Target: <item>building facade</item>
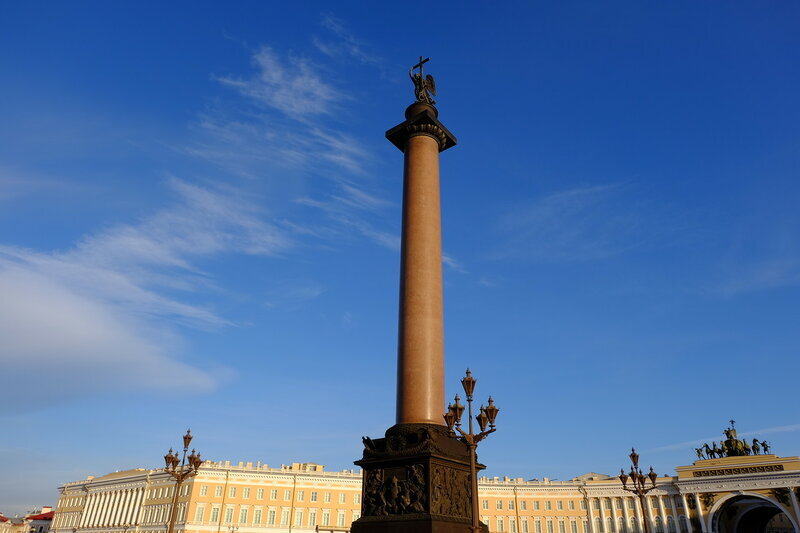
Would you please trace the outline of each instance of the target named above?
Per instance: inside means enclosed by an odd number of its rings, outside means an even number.
[[[638,498],[624,490],[618,478],[593,473],[566,481],[481,478],[479,485],[481,519],[493,533],[635,533],[644,531],[645,520],[653,533],[726,533],[764,531],[779,533],[800,532],[798,498],[800,483],[800,457],[781,458],[773,454],[698,460],[689,466],[677,467],[677,477],[657,477],[655,489],[646,495],[643,510]],[[362,491],[360,471],[327,472],[320,464],[296,463],[276,468],[254,463],[205,462],[196,476],[184,482],[177,496],[176,531],[183,533],[239,533],[346,532],[360,515]],[[176,486],[173,478],[161,470],[134,469],[65,484],[59,488],[60,494],[51,530],[60,533],[136,533],[162,532],[167,529]]]

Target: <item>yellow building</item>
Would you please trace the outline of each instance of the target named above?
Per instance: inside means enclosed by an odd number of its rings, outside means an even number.
[[[624,490],[618,478],[592,473],[566,481],[481,478],[479,485],[481,519],[493,533],[630,533],[642,531],[645,519],[654,533],[728,533],[760,531],[783,532],[798,531],[799,513],[797,491],[800,486],[800,458],[769,455],[752,455],[701,460],[676,469],[677,477],[657,477],[655,488],[647,494],[643,510],[635,496]],[[184,482],[179,493],[175,531],[186,533],[272,533],[347,531],[361,513],[361,473],[357,471],[327,472],[317,463],[297,463],[279,468],[254,463],[205,462],[196,476]],[[57,533],[138,533],[166,531],[175,489],[175,479],[161,470],[134,469],[65,484],[59,488],[60,494],[52,529]]]

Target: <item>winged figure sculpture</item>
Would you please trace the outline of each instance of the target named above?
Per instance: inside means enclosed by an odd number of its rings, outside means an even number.
[[[435,81],[432,75],[428,74],[423,77],[422,72],[414,72],[414,67],[409,72],[409,76],[414,84],[415,90],[415,94],[417,101],[426,103],[432,105],[436,104],[432,97],[436,95],[436,90]]]

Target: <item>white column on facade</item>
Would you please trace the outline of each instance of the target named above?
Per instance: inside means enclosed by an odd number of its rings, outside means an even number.
[[[108,503],[104,515],[102,525],[107,526],[111,524],[112,517],[116,506],[117,493],[118,492],[114,491],[109,492]]]
[[[613,497],[615,498],[611,498],[611,503],[612,517],[614,525],[614,531],[617,531],[619,533],[624,533],[624,529],[623,531],[618,531],[618,518],[616,506],[617,498]],[[624,500],[623,503],[624,505]]]
[[[131,490],[127,488],[123,493],[122,503],[120,512],[117,518],[118,525],[124,525],[128,523],[127,518],[129,511],[130,506]]]
[[[654,532],[655,530],[655,525],[654,518],[652,510],[651,500],[649,496],[645,496],[646,510],[646,518],[649,522],[650,526],[650,530]]]
[[[635,505],[634,504],[637,523],[637,528],[639,532],[644,532],[644,510],[642,507],[641,500],[637,496],[634,501]]]
[[[604,505],[606,498],[598,498],[600,510],[600,514],[602,525],[601,531],[605,531],[607,529],[606,524],[606,520],[605,505]],[[607,532],[610,533],[612,532]]]
[[[79,523],[82,528],[88,519],[88,514],[90,511],[90,505],[91,501],[90,494],[87,493],[86,498],[81,516]]]
[[[115,494],[112,490],[106,493],[105,498],[104,510],[103,510],[99,525],[102,526],[107,526],[109,522],[109,516],[113,507],[113,501]]]
[[[100,492],[96,492],[94,495],[95,504],[94,502],[92,514],[88,524],[90,528],[96,526],[99,519],[100,514],[102,510],[103,500],[104,493]]]
[[[116,491],[116,495],[109,522],[112,527],[118,524],[121,511],[124,504],[125,491]]]
[[[681,493],[680,496],[683,506],[683,511],[685,516],[687,520],[689,533],[694,533],[692,523],[690,519],[689,509],[685,493]],[[680,528],[680,523],[679,526]]]
[[[656,496],[658,501],[660,514],[664,529],[665,532],[667,532],[667,521],[666,510],[664,504],[664,497],[660,495]]]
[[[595,533],[600,533],[594,531],[595,527],[595,519],[593,511],[594,509],[594,499],[590,498],[587,498],[587,502],[589,514],[589,531]]]
[[[676,498],[670,495],[668,497],[671,504],[671,510],[673,518],[675,522],[676,530],[680,532],[681,525],[680,518],[678,514],[678,510]]]
[[[146,492],[145,488],[140,488],[137,492],[137,498],[134,505],[134,512],[132,520],[132,524],[137,524],[140,522],[140,518],[143,502]]]
[[[136,489],[128,489],[128,498],[125,515],[124,517],[123,524],[127,525],[132,523],[131,519],[133,512],[133,506],[136,496]]]
[[[694,493],[693,495],[696,506],[697,511],[699,520],[700,520],[701,528],[702,533],[708,533],[707,530],[702,510],[702,505],[700,501],[698,493]]]
[[[794,512],[795,516],[795,519],[800,520],[800,510],[798,506],[798,501],[795,492],[791,487],[789,491]]]
[[[622,498],[622,507],[623,515],[625,523],[625,529],[622,531],[628,531],[630,527],[630,519],[628,509],[628,496]]]

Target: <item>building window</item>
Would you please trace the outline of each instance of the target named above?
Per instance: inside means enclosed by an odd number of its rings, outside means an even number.
[[[596,519],[595,517],[595,532],[593,533],[605,533],[603,523],[601,519],[602,518],[597,517]]]
[[[551,510],[552,508],[552,504],[550,500],[546,500],[548,501],[545,501],[545,510]]]
[[[268,512],[268,525],[275,525],[276,519],[276,511],[271,509]]]
[[[606,524],[607,530],[608,533],[615,533],[614,530],[614,523],[612,518],[608,517],[606,520]]]
[[[208,491],[208,486],[206,485],[201,485],[200,490],[200,496],[206,496]]]
[[[313,502],[317,502],[318,500],[318,494],[316,491],[312,491],[310,495],[310,501]]]
[[[352,521],[355,521],[359,519],[360,517],[360,511],[353,511],[352,514]]]
[[[527,510],[527,502],[524,500],[520,502],[520,506],[522,510]]]
[[[517,533],[516,522],[513,518],[509,518],[509,527],[510,533]]]
[[[542,530],[541,521],[537,520],[535,522],[535,533],[542,533]]]
[[[354,493],[354,504],[361,504],[361,495],[360,493],[356,493],[355,495]]]
[[[195,520],[195,522],[202,522],[203,520],[204,510],[204,506],[200,505],[198,505],[196,509]]]
[[[290,512],[288,509],[284,509],[281,513],[281,521],[280,525],[284,527],[289,525],[289,518]]]
[[[587,520],[583,520],[582,523],[582,531],[585,533],[589,533],[589,523]]]
[[[502,510],[503,508],[502,500],[497,500],[496,503],[496,509],[498,510]]]
[[[296,500],[301,502],[304,501],[304,491],[302,490],[296,492]]]
[[[581,502],[580,506],[581,510],[586,510],[587,508],[586,500],[581,500]]]
[[[218,506],[214,506],[211,510],[210,522],[213,523],[217,523],[219,520],[219,510],[220,510]]]
[[[574,500],[569,500],[568,503],[568,507],[570,510],[574,510],[575,508],[575,504]]]
[[[612,508],[611,500],[609,499],[604,499],[604,506],[606,510],[611,510]]]
[[[572,521],[571,524],[571,533],[578,533],[577,521]]]
[[[324,502],[326,503],[330,503],[331,501],[331,493],[329,492],[325,492],[324,495]]]
[[[263,500],[264,496],[264,490],[263,488],[259,488],[257,489],[256,498],[259,500]]]
[[[248,487],[243,489],[242,498],[245,499],[249,499],[250,495],[250,488]]]
[[[303,516],[303,510],[301,509],[297,509],[299,510],[295,510],[295,525],[296,527],[300,527],[302,526]]]
[[[322,516],[322,525],[325,526],[329,526],[330,524],[330,512],[326,510],[324,510]]]
[[[247,523],[248,513],[248,508],[246,507],[241,507],[240,510],[239,519],[239,523],[245,524]]]
[[[344,504],[346,500],[346,494],[344,493],[340,493],[339,496],[339,502],[340,504]]]
[[[522,521],[522,533],[529,533],[529,523],[527,518],[523,518]]]
[[[283,499],[286,501],[290,500],[291,498],[291,491],[289,490],[285,490],[284,493]]]
[[[508,505],[508,509],[510,510],[514,510],[515,506],[514,504],[514,500],[509,500]]]
[[[535,501],[534,500],[533,505],[534,510],[539,510],[540,508],[540,503],[539,501]]]
[[[255,509],[254,511],[253,522],[254,524],[259,525],[261,524],[262,516],[262,510],[260,509]]]
[[[308,527],[313,527],[317,525],[317,514],[316,510],[310,510],[309,513]]]
[[[502,517],[497,517],[496,520],[497,527],[496,530],[501,533],[504,531],[504,521]]]
[[[563,501],[561,500],[559,500],[555,503],[557,503],[557,509],[559,510],[563,510]]]
[[[600,508],[600,502],[598,499],[594,499],[593,498],[592,503],[594,510],[599,510]]]
[[[628,499],[628,509],[630,510],[634,510],[635,508],[635,501],[633,498],[629,498],[631,499]]]
[[[229,506],[230,507],[226,507],[225,516],[225,523],[230,524],[233,520],[233,516],[234,508]]]
[[[489,508],[489,501],[487,500],[482,500],[482,509],[484,510],[488,510]]]
[[[215,489],[214,493],[215,497],[221,497],[223,488],[222,486],[216,486]]]
[[[229,497],[231,498],[235,497],[236,491],[236,487],[230,487],[229,490]]]
[[[339,511],[337,514],[337,527],[344,527],[345,523],[345,511]]]
[[[672,505],[671,504],[671,497],[668,496],[664,498],[664,505],[665,509],[671,509]]]
[[[548,520],[546,524],[547,526],[547,533],[554,533],[554,528],[552,520]]]
[[[270,493],[270,499],[272,500],[276,500],[278,496],[278,492],[276,489],[272,489]]]
[[[566,533],[566,526],[565,522],[560,520],[558,523],[558,527],[559,533]]]

